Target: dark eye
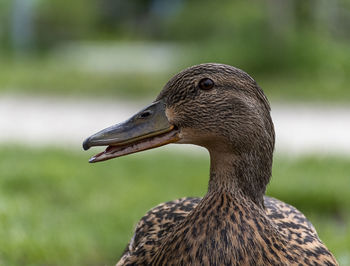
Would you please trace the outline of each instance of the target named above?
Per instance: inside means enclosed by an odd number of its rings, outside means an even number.
[[[214,84],[214,83],[211,79],[207,78],[203,78],[205,79],[200,80],[198,84],[199,88],[203,90],[209,90],[213,88]]]

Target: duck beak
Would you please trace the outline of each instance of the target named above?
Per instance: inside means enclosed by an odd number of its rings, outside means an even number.
[[[161,101],[157,101],[148,106],[124,122],[109,127],[100,131],[86,139],[83,143],[83,149],[87,151],[90,147],[97,146],[107,146],[107,148],[102,152],[92,157],[89,161],[92,163],[106,160],[141,151],[154,148],[178,141],[180,139],[178,134],[179,132],[176,126],[170,124],[165,113],[165,104]]]

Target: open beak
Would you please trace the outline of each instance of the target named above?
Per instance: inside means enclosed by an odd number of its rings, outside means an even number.
[[[102,161],[145,150],[154,148],[178,141],[180,139],[179,136],[177,127],[169,123],[165,113],[165,104],[161,101],[157,101],[142,110],[124,122],[109,127],[100,131],[86,139],[83,143],[84,150],[88,150],[90,147],[97,146],[107,146],[107,148],[102,152],[92,157],[89,161],[90,163]]]

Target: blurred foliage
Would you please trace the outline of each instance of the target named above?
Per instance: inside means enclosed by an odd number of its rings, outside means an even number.
[[[74,2],[67,0],[40,0],[37,4],[37,8],[35,12],[34,23],[36,38],[36,43],[40,48],[47,47],[51,47],[57,44],[57,42],[62,42],[72,40],[77,40],[93,34],[96,32],[96,23],[98,16],[96,9],[97,2],[93,0],[75,0]]]
[[[162,1],[156,0],[119,1],[109,0],[77,0],[73,2],[66,0],[32,0],[33,10],[30,15],[33,30],[34,46],[41,51],[45,48],[53,48],[65,42],[75,40],[137,40],[182,42],[191,47],[193,52],[187,63],[213,61],[231,64],[239,67],[256,76],[265,73],[292,72],[315,72],[320,71],[350,73],[350,7],[347,1],[288,0],[281,2],[277,0],[252,1],[235,1],[223,0],[219,2],[191,0]],[[24,0],[4,0],[2,3],[0,37],[4,43],[8,43],[8,48],[17,46],[10,42],[12,37],[11,26],[16,20],[16,11]]]
[[[185,7],[175,16],[169,19],[159,34],[166,40],[170,39],[176,41],[190,41],[199,52],[194,56],[199,61],[217,61],[235,65],[254,75],[265,73],[279,74],[279,72],[300,72],[307,71],[311,73],[324,69],[331,72],[350,72],[350,34],[347,29],[350,24],[350,10],[345,8],[340,1],[333,1],[331,5],[321,1],[305,1],[299,0],[297,1],[240,1],[223,1],[219,3],[207,0],[205,4],[201,1],[186,1]],[[337,15],[332,14],[335,8]],[[341,17],[342,12],[347,16]]]
[[[147,210],[162,202],[186,196],[202,196],[206,192],[208,179],[209,163],[208,158],[167,152],[166,147],[160,150],[137,154],[104,163],[89,165],[86,161],[95,151],[83,154],[51,148],[35,149],[7,145],[0,147],[0,171],[2,175],[0,182],[0,264],[5,265],[110,265],[114,264],[132,235],[133,227]],[[335,254],[341,265],[350,265],[350,218],[349,213],[350,207],[349,180],[350,164],[349,159],[330,157],[315,157],[287,158],[277,155],[274,164],[272,181],[268,189],[269,194],[295,206],[307,215],[318,231],[320,237]]]

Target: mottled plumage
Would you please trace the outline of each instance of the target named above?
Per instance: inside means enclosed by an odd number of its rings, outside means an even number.
[[[247,217],[247,214],[252,214],[249,206],[229,206],[224,194],[222,194],[221,199],[213,204],[197,218],[191,220],[187,227],[184,221],[190,212],[194,210],[202,199],[198,198],[184,198],[160,204],[148,212],[139,222],[136,227],[135,234],[117,265],[130,265],[135,264],[148,265],[152,264],[169,265],[189,265],[196,262],[191,257],[196,257],[199,264],[214,265],[336,265],[335,259],[320,241],[314,228],[301,212],[292,206],[271,197],[264,197],[266,217],[274,226],[273,230],[284,236],[285,240],[282,244],[269,232],[265,233],[266,221],[256,220],[254,216]],[[172,256],[162,254],[155,262],[154,258],[161,246],[162,240],[175,230],[187,231],[189,235],[187,241],[182,241],[173,245],[176,249],[171,251]],[[208,218],[213,215],[214,238],[206,245],[219,256],[216,260],[209,252],[202,251],[204,244],[198,242],[198,235],[208,235]],[[227,216],[228,222],[237,225],[231,233],[236,235],[237,246],[241,246],[243,241],[249,247],[244,251],[235,247],[231,241],[225,219],[220,219],[220,215]],[[218,242],[225,243],[226,248],[232,248],[231,256],[225,256],[221,250],[216,250]],[[254,232],[253,237],[249,238],[247,234],[248,228]],[[237,223],[245,219],[247,223]],[[259,238],[260,245],[255,242]],[[242,239],[238,235],[243,235]]]
[[[270,179],[275,138],[274,128],[270,114],[270,105],[262,90],[248,74],[231,66],[219,64],[203,64],[186,69],[172,78],[165,86],[154,103],[124,123],[97,133],[84,142],[84,148],[105,144],[111,145],[105,151],[95,156],[92,160],[99,161],[166,144],[171,142],[195,144],[206,148],[210,155],[210,176],[207,194],[202,198],[185,198],[161,204],[151,210],[139,221],[134,235],[117,265],[338,265],[334,257],[318,237],[315,229],[302,213],[293,207],[276,199],[265,197],[266,187]],[[106,141],[106,134],[114,139]],[[151,129],[143,130],[151,124]]]

